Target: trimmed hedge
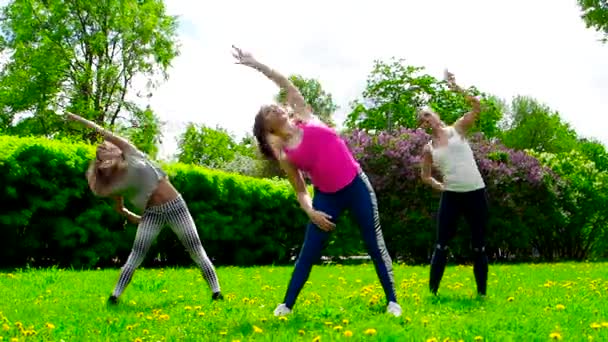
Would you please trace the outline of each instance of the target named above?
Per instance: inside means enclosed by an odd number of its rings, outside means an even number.
[[[137,227],[129,223],[112,209],[112,201],[96,197],[89,191],[84,174],[89,161],[94,155],[94,147],[85,144],[53,141],[42,138],[21,138],[0,136],[0,199],[4,204],[0,214],[3,238],[0,242],[0,267],[44,266],[51,265],[82,267],[121,265],[129,255]],[[207,253],[217,265],[251,265],[289,262],[298,251],[303,240],[307,218],[300,208],[287,181],[275,181],[253,178],[181,164],[164,165],[172,182],[186,200]],[[176,265],[192,264],[190,258],[172,231],[168,227],[161,232],[144,265],[158,263]],[[345,216],[339,223],[342,229],[330,240],[327,255],[341,255],[360,248],[359,236],[353,233]]]

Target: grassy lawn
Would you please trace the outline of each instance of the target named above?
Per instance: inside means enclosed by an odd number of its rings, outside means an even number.
[[[459,341],[547,341],[553,339],[568,341],[608,341],[608,263],[563,263],[558,264],[490,266],[488,298],[481,300],[474,297],[474,280],[471,266],[448,267],[441,286],[439,299],[433,298],[427,292],[428,267],[394,266],[398,296],[404,311],[402,318],[395,318],[385,314],[384,295],[371,265],[347,266],[316,266],[294,309],[294,313],[286,319],[278,319],[271,314],[282,298],[293,267],[219,268],[218,272],[226,300],[212,303],[210,291],[196,269],[139,269],[116,307],[106,307],[106,301],[118,276],[118,270],[74,271],[52,269],[20,271],[0,273],[0,336],[2,341],[255,341]]]

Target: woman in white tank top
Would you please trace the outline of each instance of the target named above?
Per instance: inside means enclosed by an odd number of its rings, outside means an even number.
[[[472,151],[465,135],[478,118],[480,111],[480,103],[476,98],[465,94],[467,101],[472,105],[472,110],[460,118],[451,126],[446,126],[441,120],[437,114],[428,110],[423,110],[418,113],[419,123],[431,131],[432,139],[423,149],[421,177],[423,181],[442,193],[437,218],[437,239],[431,262],[429,285],[431,293],[436,294],[447,263],[448,245],[455,234],[458,221],[460,216],[464,216],[471,229],[472,243],[474,254],[474,271],[477,287],[477,291],[480,296],[485,297],[487,285],[488,261],[485,251],[485,231],[488,218],[488,206],[484,181],[480,173]],[[455,92],[465,93],[455,82],[454,76],[446,71],[448,86]],[[431,172],[433,165],[441,172],[442,182],[438,181],[432,176]]]

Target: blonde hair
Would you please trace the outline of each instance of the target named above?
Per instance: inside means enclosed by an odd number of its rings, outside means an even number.
[[[91,161],[86,172],[86,176],[89,187],[95,195],[103,197],[110,195],[114,186],[121,178],[125,173],[128,166],[121,150],[115,145],[107,141],[105,141],[97,147],[95,160]],[[105,151],[122,157],[120,160],[116,160],[100,159],[100,155],[104,154]]]

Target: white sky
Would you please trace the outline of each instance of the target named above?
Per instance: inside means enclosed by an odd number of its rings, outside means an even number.
[[[505,1],[489,0],[347,1],[343,0],[279,1],[275,0],[257,1],[231,0],[216,1],[168,0],[166,4],[169,14],[180,15],[181,55],[174,60],[169,80],[158,89],[150,102],[154,110],[167,122],[161,154],[166,157],[175,153],[177,136],[188,121],[225,127],[238,137],[251,130],[254,115],[261,104],[271,101],[277,90],[273,83],[253,70],[232,63],[231,43],[253,52],[257,59],[286,74],[297,73],[318,79],[341,107],[334,116],[341,124],[350,108],[348,103],[361,94],[374,59],[387,59],[393,56],[406,58],[409,64],[426,67],[428,73],[440,78],[445,67],[454,72],[459,82],[466,86],[475,85],[482,90],[509,100],[516,95],[530,95],[552,107],[582,135],[597,138],[608,145],[608,63],[608,46],[598,42],[599,34],[585,28],[576,0],[521,0]]]

